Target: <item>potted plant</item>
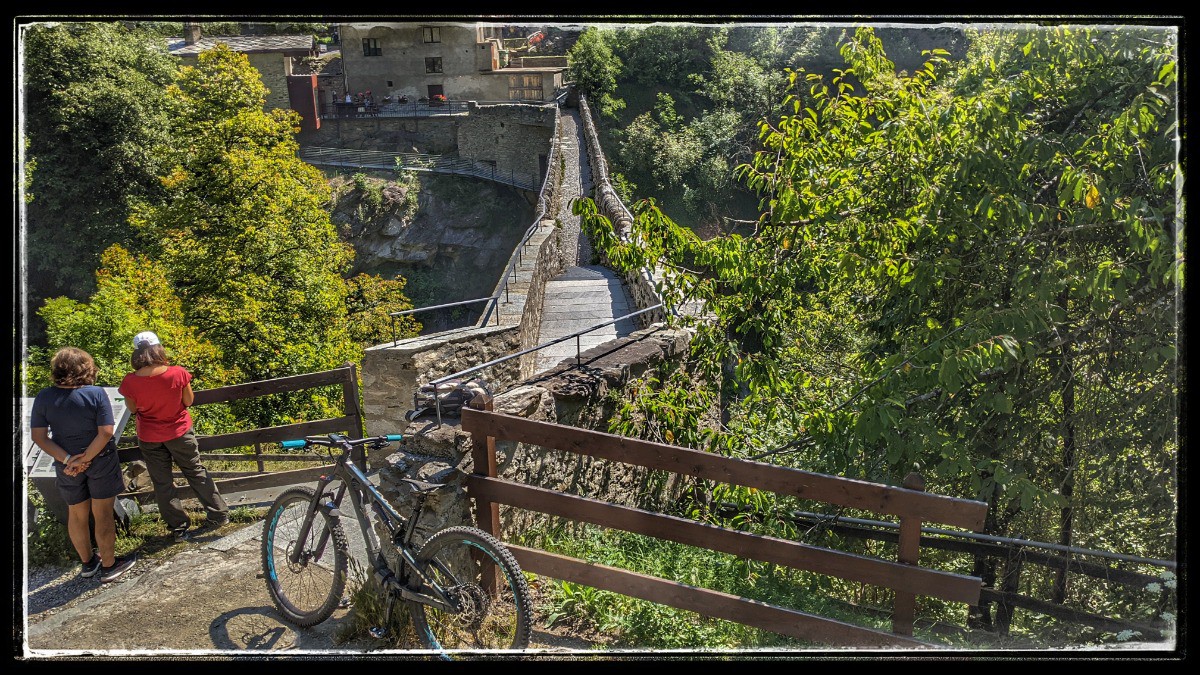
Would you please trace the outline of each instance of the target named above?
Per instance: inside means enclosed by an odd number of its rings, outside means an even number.
[[[445,95],[441,94],[436,94],[430,98],[429,105],[432,106],[442,106],[446,101]]]

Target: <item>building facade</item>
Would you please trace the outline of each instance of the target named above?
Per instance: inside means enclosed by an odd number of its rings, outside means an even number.
[[[266,108],[294,108],[289,94],[288,77],[296,73],[301,59],[318,55],[318,48],[312,35],[256,35],[204,37],[197,24],[185,23],[183,37],[167,39],[168,53],[179,57],[185,65],[195,65],[199,53],[222,43],[226,44],[231,50],[246,54],[251,66],[258,70],[267,89]]]
[[[500,28],[477,23],[414,23],[339,23],[345,89],[352,94],[371,92],[376,101],[388,96],[413,100],[432,99],[439,95],[449,100],[472,100],[484,102],[517,101],[551,101],[563,83],[566,62],[526,64],[515,59],[510,67],[500,36]]]

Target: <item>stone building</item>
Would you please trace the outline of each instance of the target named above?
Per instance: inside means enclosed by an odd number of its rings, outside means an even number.
[[[352,93],[371,91],[377,100],[387,96],[412,100],[431,99],[439,94],[450,100],[473,100],[484,102],[551,101],[562,86],[566,67],[565,57],[542,61],[509,60],[500,35],[501,27],[475,23],[347,23],[338,25],[346,90]]]
[[[298,71],[301,59],[317,56],[319,52],[314,37],[310,35],[252,35],[209,37],[201,36],[200,25],[193,23],[184,23],[184,37],[168,38],[168,53],[180,57],[184,65],[194,65],[200,52],[214,47],[219,43],[225,43],[230,49],[247,55],[250,65],[258,70],[267,89],[266,108],[294,108],[289,93],[288,78]]]

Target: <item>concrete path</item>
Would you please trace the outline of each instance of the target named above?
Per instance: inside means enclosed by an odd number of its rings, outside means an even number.
[[[546,283],[539,339],[540,344],[607,322],[635,311],[635,306],[619,278],[611,270],[598,266],[570,267],[565,273]],[[545,348],[538,352],[537,372],[543,372],[569,358],[573,363],[577,354],[616,338],[626,336],[637,329],[636,319],[628,318]]]

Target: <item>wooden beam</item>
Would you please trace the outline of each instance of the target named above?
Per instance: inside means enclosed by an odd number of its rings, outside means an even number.
[[[921,520],[911,517],[901,517],[899,527],[898,550],[898,563],[917,566],[919,561],[919,545],[921,533]],[[905,635],[911,635],[916,614],[916,595],[910,592],[897,591],[894,598],[893,625],[893,632]],[[913,471],[905,477],[903,484],[905,488],[920,491],[924,491],[924,478]]]
[[[332,467],[320,466],[286,471],[274,472],[224,480],[214,480],[214,484],[223,495],[271,487],[278,487],[315,482],[318,477],[330,471]],[[133,499],[139,503],[152,503],[155,497],[152,490],[122,493],[121,497]],[[189,485],[175,486],[176,495],[181,499],[195,498],[195,494]]]
[[[266,462],[272,461],[287,462],[331,462],[329,457],[314,455],[265,454],[260,455],[229,453],[224,454],[212,453],[200,453],[201,460],[222,461],[255,461],[260,459]]]
[[[864,481],[803,471],[766,463],[724,457],[710,453],[588,430],[531,420],[499,413],[468,409],[461,410],[461,427],[464,431],[545,447],[732,484],[763,489],[782,494],[855,508],[978,530],[982,528],[987,509],[986,503],[937,495]]]
[[[266,395],[302,390],[321,386],[342,384],[345,380],[347,368],[339,368],[332,370],[247,383],[196,391],[193,405],[226,402]]]
[[[923,595],[972,604],[978,601],[981,579],[896,563],[775,538],[745,533],[634,508],[620,506],[601,501],[472,474],[466,478],[467,493],[470,497],[649,536],[743,557]]]
[[[232,447],[248,446],[257,443],[273,443],[285,440],[299,439],[305,436],[339,432],[344,433],[353,431],[357,418],[350,416],[344,416],[287,425],[202,437],[198,439],[201,452]]]
[[[800,639],[828,645],[867,647],[904,647],[916,649],[936,649],[934,645],[910,638],[805,613],[726,593],[703,588],[511,544],[507,544],[523,571],[581,584],[741,624]]]
[[[1014,593],[984,588],[981,593],[981,601],[1003,603],[1069,622],[1085,625],[1112,633],[1117,633],[1123,630],[1131,630],[1140,631],[1142,639],[1161,640],[1163,636],[1160,630],[1151,626],[1107,617],[1053,603],[1032,598]]]

